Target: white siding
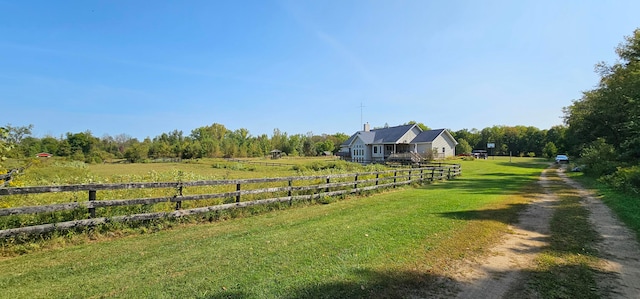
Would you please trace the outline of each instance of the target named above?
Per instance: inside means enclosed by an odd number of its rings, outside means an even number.
[[[422,143],[418,144],[418,149],[417,147],[418,154],[423,155],[424,155],[430,152],[433,148],[432,143]]]
[[[366,145],[360,138],[356,138],[353,143],[351,149],[352,162],[370,162],[372,159],[372,154],[371,145]]]
[[[372,161],[380,161],[384,159],[384,147],[385,146],[376,144],[371,146],[371,153]]]
[[[452,157],[455,156],[455,142],[449,138],[445,138],[443,133],[441,135],[436,138],[433,143],[433,147],[437,149],[437,153],[438,153],[437,157],[442,158],[444,155],[444,158],[448,157]]]
[[[412,129],[408,131],[399,139],[398,138],[398,143],[406,143],[404,144],[411,142],[417,135],[421,133],[420,129],[417,127],[413,127]]]

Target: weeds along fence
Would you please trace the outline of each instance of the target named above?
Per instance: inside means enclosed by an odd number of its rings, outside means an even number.
[[[11,202],[33,202],[39,205],[0,208],[0,240],[13,236],[42,234],[54,231],[88,227],[109,223],[142,221],[165,218],[173,218],[205,213],[255,206],[282,203],[291,205],[295,201],[319,199],[364,192],[384,188],[393,188],[403,185],[450,179],[461,174],[460,164],[444,165],[361,173],[229,180],[125,183],[117,184],[89,184],[0,188],[0,204]]]
[[[226,161],[231,162],[235,162],[240,163],[257,165],[266,166],[296,166],[296,164],[284,163],[272,162],[268,162],[252,161],[239,159],[227,158]]]

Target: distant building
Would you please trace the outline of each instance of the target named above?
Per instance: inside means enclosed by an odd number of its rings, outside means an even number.
[[[36,157],[39,158],[49,158],[53,156],[52,154],[43,152],[41,153],[36,154]]]
[[[282,154],[282,151],[278,150],[279,149],[275,149],[270,152],[272,160],[273,159],[277,159],[281,158]]]
[[[380,162],[397,159],[415,162],[419,162],[428,157],[436,159],[442,159],[455,156],[455,147],[458,143],[450,133],[445,129],[423,131],[417,124],[413,124],[375,129],[371,129],[368,123],[364,125],[364,130],[357,132],[340,145],[340,150],[337,155],[347,160],[364,163]]]

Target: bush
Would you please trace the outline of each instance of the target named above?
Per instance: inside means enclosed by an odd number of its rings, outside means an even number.
[[[585,166],[583,171],[587,174],[593,176],[598,177],[611,174],[615,172],[618,165],[615,161],[616,156],[612,145],[608,144],[602,139],[598,139],[589,146],[583,149],[581,153],[581,160]]]
[[[622,168],[620,167],[612,174],[603,176],[600,180],[605,183],[616,189],[621,190],[626,192],[633,191],[637,194],[640,189],[640,166],[633,166],[631,167]]]

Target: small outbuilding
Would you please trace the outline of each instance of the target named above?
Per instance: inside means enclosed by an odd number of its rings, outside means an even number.
[[[44,152],[36,154],[36,157],[39,158],[49,158],[53,156],[52,154]]]
[[[279,149],[275,149],[270,152],[271,154],[271,159],[277,159],[281,158],[282,154],[282,151],[278,150]]]

